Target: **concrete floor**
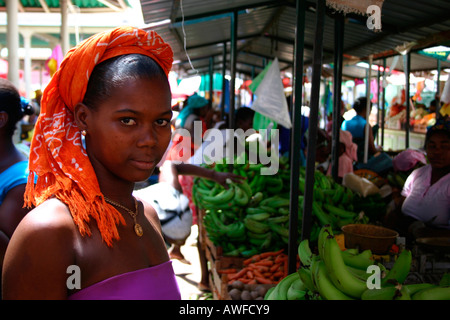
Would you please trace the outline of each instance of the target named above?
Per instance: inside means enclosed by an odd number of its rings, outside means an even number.
[[[188,238],[185,245],[181,247],[181,251],[185,257],[185,259],[191,262],[191,265],[183,263],[176,259],[171,259],[181,293],[182,300],[193,300],[206,299],[211,296],[208,291],[205,292],[198,289],[198,284],[201,279],[201,271],[197,246],[198,230],[198,226],[193,224],[191,234]]]

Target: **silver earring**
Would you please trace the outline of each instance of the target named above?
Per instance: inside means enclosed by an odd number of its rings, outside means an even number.
[[[86,151],[86,143],[85,138],[87,134],[86,130],[82,130],[81,133],[81,142],[82,146]]]

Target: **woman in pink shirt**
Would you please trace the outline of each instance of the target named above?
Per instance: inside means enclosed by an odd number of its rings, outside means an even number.
[[[339,140],[338,149],[339,147],[338,170],[338,178],[337,182],[341,183],[344,176],[348,173],[353,172],[353,166],[357,159],[357,145],[352,140],[352,136],[350,132],[342,130],[340,130]],[[319,164],[317,169],[331,176],[332,165],[331,167],[331,137],[327,134],[325,130],[321,129],[318,132],[318,137],[316,151],[316,160]]]
[[[401,210],[404,216],[402,223],[406,232],[416,238],[424,236],[450,236],[450,121],[446,121],[438,123],[429,129],[426,136],[425,143],[425,148],[429,164],[413,171],[407,179],[404,186],[401,194],[404,198],[401,206]]]

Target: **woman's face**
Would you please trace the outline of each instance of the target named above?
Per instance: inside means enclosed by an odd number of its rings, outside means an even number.
[[[429,139],[426,145],[426,150],[428,159],[433,168],[441,169],[450,166],[450,141],[447,134],[442,133],[434,133]]]
[[[90,111],[86,117],[87,129],[86,146],[89,157],[100,180],[103,175],[111,175],[130,182],[144,181],[151,175],[155,167],[163,156],[171,138],[171,132],[170,121],[172,116],[171,103],[171,93],[167,80],[162,77],[157,77],[153,79],[128,79],[115,89],[113,95],[108,99],[102,102],[95,111]]]

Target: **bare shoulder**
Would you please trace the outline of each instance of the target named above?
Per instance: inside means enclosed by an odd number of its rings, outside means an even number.
[[[45,202],[28,213],[19,224],[12,237],[6,252],[3,269],[3,296],[7,299],[49,299],[66,298],[66,289],[67,267],[75,262],[74,248],[76,227],[66,206],[58,200],[52,199]]]
[[[18,241],[26,237],[31,237],[35,240],[38,240],[40,236],[44,235],[46,236],[42,238],[46,238],[54,236],[63,239],[68,240],[71,236],[76,227],[70,214],[68,207],[60,201],[56,199],[49,199],[29,212],[19,224],[11,240]]]
[[[156,211],[150,203],[142,198],[138,196],[136,197],[142,204],[144,209],[144,213],[147,219],[148,220],[149,220],[151,224],[157,228],[160,233],[161,233],[161,226],[159,218]]]

